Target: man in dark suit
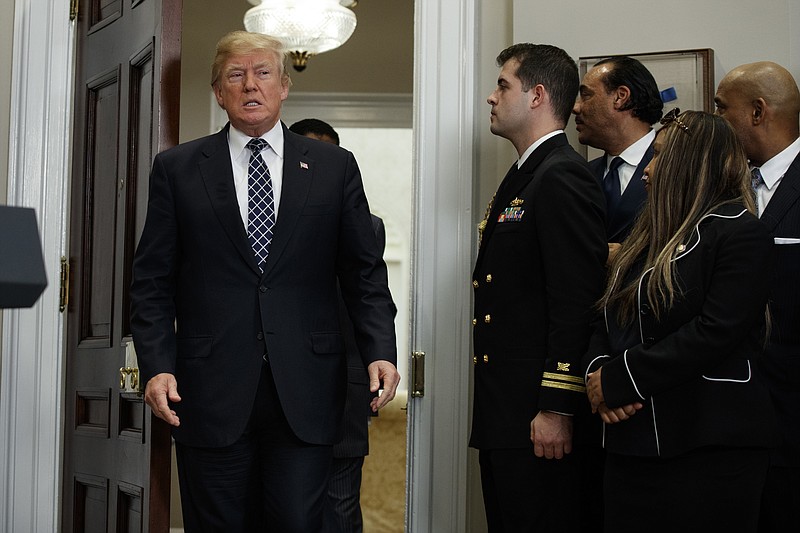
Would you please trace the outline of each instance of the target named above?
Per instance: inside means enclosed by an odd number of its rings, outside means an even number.
[[[369,389],[368,376],[356,344],[352,322],[348,318],[344,302],[340,298],[340,320],[347,357],[347,387],[342,438],[333,448],[333,460],[327,490],[329,503],[326,524],[326,533],[361,533],[363,529],[363,520],[360,502],[363,460],[369,452],[369,417],[374,414],[367,408],[374,394]],[[309,118],[294,123],[288,128],[292,132],[339,146],[339,135],[331,125],[319,119]],[[381,218],[371,215],[381,255],[385,248],[385,227]],[[381,276],[378,282],[388,284],[386,269],[376,269],[375,274]]]
[[[491,107],[491,132],[512,142],[519,155],[499,187],[480,226],[481,239],[473,276],[474,298],[474,395],[471,446],[478,449],[484,501],[490,532],[580,531],[583,506],[582,491],[601,488],[582,484],[584,418],[589,410],[579,363],[587,346],[592,309],[602,290],[607,252],[604,227],[604,202],[602,192],[583,159],[569,146],[564,131],[580,83],[576,64],[563,50],[549,45],[517,44],[501,52],[496,61],[501,68],[496,88],[487,101]]]
[[[581,83],[578,97],[572,110],[579,136],[579,142],[604,151],[605,155],[590,161],[590,168],[603,187],[606,198],[606,232],[611,251],[628,235],[646,197],[644,185],[641,179],[645,168],[652,158],[655,133],[651,126],[661,119],[663,105],[657,85],[651,73],[638,60],[625,56],[603,59],[587,72]]]
[[[772,232],[777,252],[777,268],[773,273],[765,272],[764,276],[772,276],[772,290],[770,298],[771,326],[769,342],[759,364],[768,386],[777,414],[783,441],[771,454],[770,468],[763,496],[759,531],[763,533],[794,531],[800,521],[800,125],[800,92],[792,75],[784,68],[772,62],[757,62],[737,67],[727,74],[720,83],[715,97],[716,111],[733,125],[750,161],[759,216]]]
[[[289,80],[280,43],[268,36],[237,31],[220,39],[212,70],[212,89],[231,122],[219,133],[178,146],[156,156],[151,174],[148,213],[135,259],[132,289],[132,328],[149,407],[173,427],[186,531],[252,532],[256,531],[319,532],[322,528],[332,447],[339,439],[346,384],[345,352],[338,316],[337,278],[355,328],[357,341],[374,392],[382,382],[385,392],[371,402],[374,411],[393,398],[398,380],[392,302],[386,283],[376,282],[375,269],[384,269],[357,166],[351,152],[290,133],[280,121],[281,104],[288,94]]]

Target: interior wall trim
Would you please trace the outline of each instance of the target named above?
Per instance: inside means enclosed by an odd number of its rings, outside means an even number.
[[[282,106],[281,118],[288,125],[303,118],[317,118],[333,125],[337,128],[411,128],[413,123],[413,95],[404,93],[341,93],[319,92],[292,92],[290,89],[289,96]],[[227,114],[217,103],[215,98],[211,92],[211,116],[210,133],[218,131],[227,123]]]

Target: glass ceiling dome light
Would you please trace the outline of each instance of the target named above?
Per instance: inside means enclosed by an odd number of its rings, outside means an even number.
[[[244,14],[244,25],[247,31],[266,34],[276,38],[282,42],[290,54],[295,70],[300,71],[304,70],[310,57],[339,47],[350,38],[355,29],[357,23],[355,14],[345,6],[353,6],[357,2],[353,0],[261,0],[248,0],[254,6]]]

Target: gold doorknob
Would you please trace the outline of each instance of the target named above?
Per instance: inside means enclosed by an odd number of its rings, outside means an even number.
[[[138,391],[139,379],[139,369],[135,367],[121,367],[119,371],[120,373],[120,389],[125,389],[126,382],[130,376],[130,388]]]

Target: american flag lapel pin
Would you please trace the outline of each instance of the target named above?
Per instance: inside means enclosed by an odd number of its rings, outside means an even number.
[[[309,168],[307,163],[301,161],[299,164],[301,169],[307,169]]]

